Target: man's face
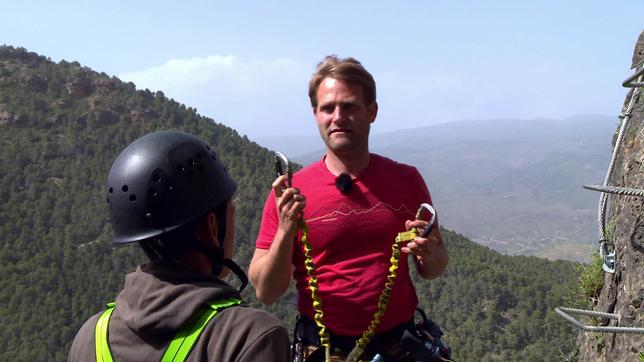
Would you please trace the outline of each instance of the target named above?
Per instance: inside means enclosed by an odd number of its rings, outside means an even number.
[[[375,119],[377,112],[377,103],[367,104],[365,103],[362,87],[331,78],[325,78],[320,84],[317,91],[317,107],[313,111],[321,136],[328,150],[336,154],[349,155],[368,151],[368,140],[370,125]]]

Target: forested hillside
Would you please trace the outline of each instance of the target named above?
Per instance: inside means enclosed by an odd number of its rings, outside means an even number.
[[[162,129],[177,129],[198,135],[214,146],[238,183],[236,229],[236,260],[246,269],[251,257],[263,202],[273,177],[271,153],[230,129],[156,92],[136,90],[134,85],[85,68],[74,62],[54,62],[23,49],[0,47],[0,256],[0,361],[64,361],[76,331],[86,318],[103,308],[104,303],[113,300],[122,285],[123,275],[145,260],[135,246],[112,247],[105,205],[105,181],[110,164],[121,149],[143,134]],[[423,306],[442,327],[458,361],[497,360],[555,360],[572,351],[573,330],[553,316],[552,308],[561,305],[574,279],[573,263],[551,262],[531,257],[508,257],[476,244],[455,233],[443,231],[452,257],[445,277],[435,281],[416,281]],[[267,309],[289,324],[295,316],[292,290],[277,304]],[[244,295],[251,305],[259,306],[250,286]]]

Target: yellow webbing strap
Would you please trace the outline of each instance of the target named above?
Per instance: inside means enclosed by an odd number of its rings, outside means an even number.
[[[399,266],[400,254],[400,248],[403,242],[411,240],[417,235],[415,229],[407,232],[399,233],[394,244],[392,246],[392,253],[390,259],[390,265],[384,286],[379,297],[377,310],[374,314],[373,318],[367,330],[363,332],[362,336],[358,341],[347,357],[345,361],[352,362],[358,361],[364,352],[366,346],[373,337],[382,317],[383,317],[387,308],[393,285],[397,276],[397,270]]]
[[[166,350],[161,360],[163,362],[168,362],[185,361],[206,325],[219,311],[229,307],[241,304],[241,300],[234,298],[229,298],[209,303],[207,308],[188,323],[177,333]],[[102,313],[97,322],[95,330],[95,340],[96,358],[97,362],[114,362],[109,348],[108,333],[108,326],[111,315],[115,307],[115,303],[109,303],[107,309]]]
[[[375,333],[376,329],[385,313],[394,283],[397,276],[397,270],[399,265],[400,255],[400,248],[405,241],[413,240],[418,234],[418,230],[412,229],[410,231],[399,233],[392,247],[392,253],[390,259],[390,265],[384,286],[378,301],[378,307],[369,326],[347,357],[346,361],[354,362],[359,360],[363,353],[365,348]],[[314,320],[319,328],[320,344],[325,347],[325,361],[330,361],[330,340],[328,331],[323,321],[324,314],[322,310],[322,302],[318,294],[319,287],[314,265],[311,254],[312,247],[308,237],[308,229],[305,223],[301,221],[299,226],[302,231],[301,241],[304,248],[305,262],[305,267],[309,276],[309,287],[311,291],[311,296],[313,300],[313,308],[315,313]]]
[[[114,303],[108,303],[107,308],[100,316],[97,322],[95,329],[95,343],[96,361],[99,362],[113,362],[113,361],[109,347],[108,336],[108,326],[109,320],[114,309],[115,305]]]
[[[399,264],[401,253],[400,249],[404,242],[412,240],[419,235],[419,230],[414,228],[407,231],[398,233],[392,248],[392,253],[390,259],[390,265],[384,286],[378,301],[378,307],[369,326],[358,341],[345,360],[347,362],[354,362],[359,361],[367,345],[373,337],[382,317],[383,317],[387,308],[393,285],[397,276],[397,271]],[[422,208],[416,212],[416,219],[420,219]]]
[[[323,320],[324,316],[322,309],[322,302],[317,292],[319,291],[319,286],[317,277],[315,273],[315,267],[311,256],[312,246],[308,239],[308,228],[302,219],[299,226],[302,232],[301,241],[303,245],[305,260],[304,264],[309,278],[308,282],[313,302],[313,308],[315,313],[314,318],[315,323],[319,328],[320,345],[325,347],[325,361],[330,361],[330,353],[331,347],[329,334]]]

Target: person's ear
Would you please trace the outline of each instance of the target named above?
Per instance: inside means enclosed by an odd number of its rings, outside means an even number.
[[[375,121],[377,114],[378,110],[378,106],[377,102],[374,101],[373,103],[368,106],[368,110],[370,119],[370,123],[372,123]]]
[[[214,248],[218,248],[220,246],[218,237],[219,227],[217,218],[213,212],[209,212],[206,221],[208,241]]]

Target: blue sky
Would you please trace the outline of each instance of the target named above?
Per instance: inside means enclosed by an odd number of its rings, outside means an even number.
[[[378,133],[451,121],[496,118],[560,118],[587,113],[618,116],[626,91],[620,84],[628,76],[634,44],[644,25],[644,0],[603,1],[397,1],[281,1],[271,2],[249,1],[6,1],[1,6],[0,43],[24,47],[56,60],[75,60],[93,69],[136,83],[138,87],[157,90],[253,138],[283,133],[306,134],[316,133],[307,97],[307,81],[317,62],[326,54],[357,57],[373,74],[378,84],[379,115],[372,131]]]

